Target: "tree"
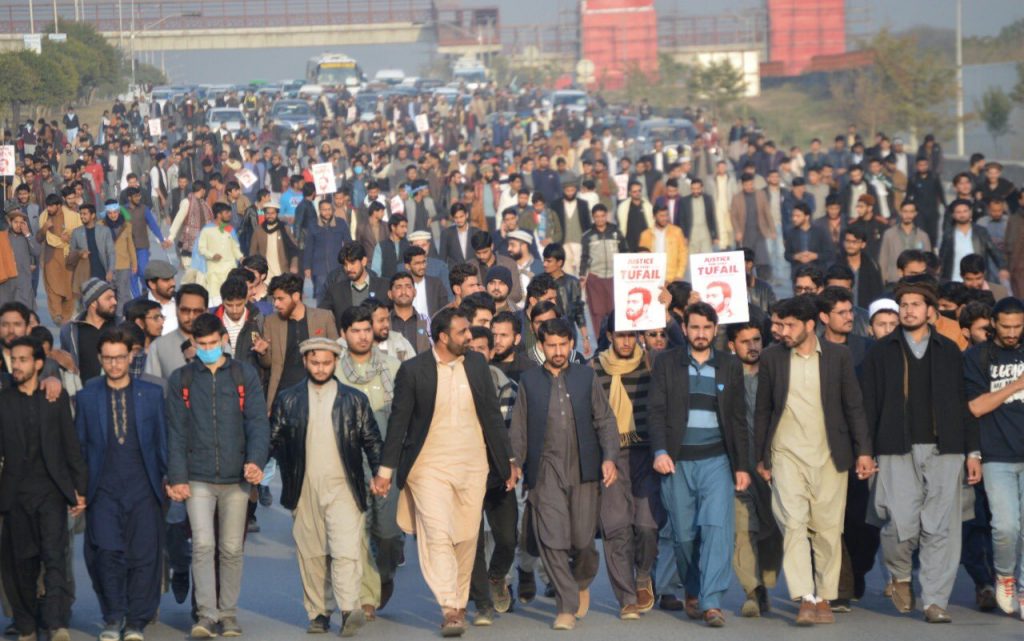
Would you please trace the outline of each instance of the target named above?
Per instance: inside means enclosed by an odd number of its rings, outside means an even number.
[[[713,111],[717,117],[721,118],[730,105],[740,99],[744,94],[746,86],[742,70],[738,69],[727,59],[712,61],[705,65],[695,65],[691,67],[688,82],[688,88],[692,96],[711,105]]]
[[[947,128],[955,123],[955,117],[951,115],[951,103],[956,94],[955,69],[940,56],[921,50],[915,37],[896,37],[887,30],[883,30],[867,43],[867,47],[874,52],[874,63],[872,69],[874,86],[881,92],[888,104],[887,123],[881,123],[896,129],[910,130],[914,135],[919,131],[935,131]]]
[[[1024,62],[1020,62],[1016,64],[1017,77],[1017,81],[1009,96],[1014,101],[1024,108]]]
[[[999,87],[990,87],[983,95],[980,102],[976,104],[975,108],[978,116],[985,124],[987,130],[992,138],[994,147],[998,150],[998,139],[1010,131],[1009,120],[1013,107],[1010,97]]]
[[[39,99],[41,81],[33,65],[26,63],[24,52],[6,52],[0,55],[0,66],[4,71],[0,76],[0,104],[9,105],[14,123],[21,123],[21,107],[36,103]]]

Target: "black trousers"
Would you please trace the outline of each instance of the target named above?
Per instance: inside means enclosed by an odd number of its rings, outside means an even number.
[[[873,567],[880,543],[880,532],[879,528],[866,522],[867,509],[870,498],[870,489],[867,481],[858,479],[855,472],[851,470],[847,488],[847,501],[844,519],[843,545],[838,598],[843,599],[860,598],[864,583],[864,578]]]
[[[68,539],[68,504],[63,496],[54,492],[43,496],[22,497],[5,516],[3,526],[2,558],[0,562],[3,584],[14,615],[14,624],[22,636],[36,632],[37,620],[48,630],[68,627],[73,597],[69,581],[67,557]],[[38,580],[42,568],[45,596],[38,597]]]
[[[515,491],[505,491],[504,486],[489,489],[485,495],[483,508],[485,517],[490,526],[494,544],[494,548],[489,565],[486,558],[485,547],[484,525],[482,520],[478,542],[476,556],[471,577],[470,598],[479,610],[484,607],[493,607],[489,584],[490,579],[504,581],[514,562],[517,538],[518,506]]]

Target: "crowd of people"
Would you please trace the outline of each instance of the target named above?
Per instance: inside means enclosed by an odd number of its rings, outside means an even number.
[[[851,127],[826,149],[818,139],[784,153],[752,122],[736,122],[727,133],[700,111],[692,115],[698,136],[683,146],[656,139],[643,154],[597,111],[549,110],[530,87],[519,94],[485,88],[454,102],[393,95],[363,118],[349,94],[325,94],[313,104],[319,125],[280,138],[259,107],[237,133],[203,124],[203,101],[116,103],[93,133],[69,107],[62,122],[28,123],[18,135],[19,161],[0,227],[0,495],[3,607],[19,640],[67,641],[75,585],[70,571],[74,536],[83,533],[85,561],[104,621],[100,641],[142,641],[166,590],[192,605],[191,638],[242,635],[238,612],[246,535],[259,532],[258,510],[276,500],[289,511],[309,633],[326,633],[337,610],[341,636],[352,636],[392,600],[408,534],[414,534],[420,570],[441,611],[441,635],[459,636],[541,596],[554,598],[553,629],[570,630],[587,614],[601,549],[621,620],[631,621],[658,607],[719,628],[727,623],[722,601],[735,576],[745,594],[741,617],[765,616],[781,572],[800,627],[832,623],[866,593],[868,573],[879,563],[895,609],[943,624],[960,564],[975,583],[977,608],[1024,616],[1021,515],[1024,508],[1024,266],[1024,193],[978,153],[949,181],[941,148],[929,135],[914,154],[881,132],[867,142]],[[665,327],[637,332],[615,327],[612,256],[624,252],[666,253]],[[736,249],[744,252],[748,322],[720,317],[737,292],[720,288],[701,299],[688,282],[688,255]],[[311,165],[332,162],[337,182],[318,194]],[[227,94],[216,105],[252,105],[253,94]],[[150,138],[149,118],[162,119],[161,136]],[[413,123],[419,113],[430,114],[426,133]]]

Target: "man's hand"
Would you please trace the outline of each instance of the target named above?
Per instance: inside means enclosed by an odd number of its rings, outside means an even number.
[[[653,465],[654,470],[660,474],[673,474],[675,469],[675,465],[671,457],[667,454],[661,454],[655,457]]]
[[[1006,269],[999,269],[998,276],[1001,282],[1009,282],[1010,278],[1010,272]]]
[[[506,491],[513,491],[518,482],[522,477],[522,469],[518,466],[512,463],[511,468],[511,473],[505,484]]]
[[[77,517],[85,511],[86,507],[86,503],[85,498],[79,495],[76,490],[75,495],[76,501],[76,505],[72,507],[69,507],[69,512],[72,517]]]
[[[112,282],[113,280],[113,273],[109,271],[106,273],[106,277],[105,280],[109,281],[107,282]]]
[[[80,250],[80,258],[85,259],[89,257],[90,253],[88,250]]]
[[[177,502],[183,502],[190,498],[190,486],[186,483],[182,483],[183,484],[168,485],[167,490],[168,497]]]
[[[254,463],[245,463],[243,470],[245,480],[254,485],[259,484],[263,477],[263,472],[261,468]]]
[[[982,463],[980,459],[971,457],[968,457],[966,461],[967,479],[968,484],[973,486],[982,481]]]
[[[743,240],[743,235],[740,233],[735,233],[735,237],[736,245],[738,246],[742,246]]]
[[[47,401],[51,403],[57,401],[63,389],[61,382],[56,378],[52,376],[42,380],[40,384],[44,391]]]
[[[756,471],[762,478],[765,482],[770,483],[772,478],[771,470],[765,467],[763,463],[759,462],[756,467]]]
[[[614,461],[604,461],[601,468],[604,487],[609,487],[614,484],[617,478],[617,468]]]
[[[170,240],[169,238],[164,240],[160,243],[162,248],[167,249],[171,247],[171,238]]]
[[[213,262],[217,262],[221,261],[222,257],[220,254],[215,254],[209,259]]]
[[[742,471],[735,471],[735,490],[738,492],[742,492],[749,488],[751,481],[749,473]]]
[[[261,355],[265,354],[270,345],[270,341],[258,334],[254,334],[253,339],[252,351],[253,351]]]
[[[871,456],[864,455],[857,457],[856,466],[856,471],[858,479],[863,480],[868,479],[877,472],[877,466],[874,460]]]
[[[386,479],[378,475],[371,480],[371,493],[376,496],[383,497],[387,496],[391,486],[391,478]]]

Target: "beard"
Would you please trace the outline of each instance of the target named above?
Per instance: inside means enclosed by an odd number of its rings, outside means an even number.
[[[318,385],[322,385],[327,383],[333,377],[333,373],[329,371],[323,374],[315,374],[307,370],[310,380],[314,382],[314,384]]]
[[[116,307],[106,310],[101,309],[97,307],[96,314],[105,321],[111,321],[115,320],[116,316]]]
[[[516,349],[515,344],[508,349],[502,352],[495,352],[491,362],[502,362],[514,353]]]

